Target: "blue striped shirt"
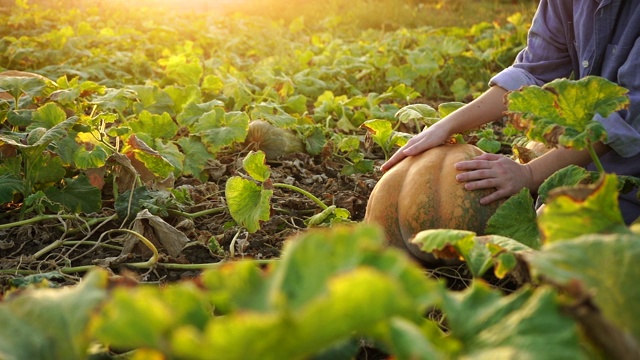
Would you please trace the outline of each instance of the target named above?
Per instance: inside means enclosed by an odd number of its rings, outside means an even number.
[[[627,110],[617,112],[606,118],[598,116],[596,120],[602,123],[607,131],[607,143],[613,150],[601,157],[605,170],[615,174],[640,176],[640,8],[638,0],[542,0],[534,17],[529,31],[527,46],[518,55],[514,63],[491,79],[490,84],[499,86],[509,91],[516,90],[525,85],[542,85],[558,78],[580,78],[590,75],[597,75],[612,81],[629,90],[630,105]],[[620,201],[625,220],[628,224],[640,216],[640,203],[635,195],[637,190],[621,196]]]

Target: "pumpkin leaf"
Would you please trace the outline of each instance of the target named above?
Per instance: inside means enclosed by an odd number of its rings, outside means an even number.
[[[590,233],[629,232],[626,228],[618,202],[617,179],[616,175],[604,175],[597,184],[577,186],[557,189],[550,194],[551,199],[541,212],[538,221],[542,237],[545,242],[553,242],[573,238]]]
[[[488,221],[485,233],[499,235],[514,239],[534,249],[539,249],[541,245],[540,236],[537,225],[537,215],[533,205],[533,199],[528,189],[525,188],[515,195],[506,200],[496,211]]]
[[[463,358],[484,358],[488,359],[524,357],[528,359],[582,359],[586,358],[582,350],[576,325],[572,319],[563,315],[558,296],[551,288],[542,288],[534,291],[530,288],[525,288],[504,297],[499,291],[490,289],[488,285],[476,281],[471,288],[459,293],[447,292],[443,306],[451,332],[450,337],[458,339],[463,346],[458,357]]]
[[[0,203],[7,203],[12,201],[15,194],[20,193],[24,193],[24,181],[16,175],[9,173],[4,174],[0,174]]]
[[[262,182],[266,181],[270,176],[270,170],[266,163],[265,157],[265,153],[261,151],[256,152],[252,151],[243,159],[243,167],[252,178],[257,181]]]
[[[438,111],[440,118],[443,118],[447,116],[456,110],[460,108],[465,105],[464,103],[460,102],[447,102],[440,104],[438,107]]]
[[[626,108],[629,103],[628,90],[604,78],[593,76],[588,76],[579,80],[557,79],[541,87],[529,86],[507,94],[508,104],[507,114],[517,127],[525,129],[528,137],[533,140],[540,141],[552,146],[561,146],[578,150],[585,149],[587,145],[606,140],[606,133],[603,126],[593,118],[597,115],[606,117],[613,112]]]
[[[207,150],[198,137],[192,136],[180,138],[177,142],[185,156],[184,158],[183,171],[183,175],[191,175],[197,178],[201,181],[205,181],[208,177],[204,170],[208,160],[211,159],[211,155]]]
[[[516,263],[513,254],[532,250],[531,248],[513,239],[495,235],[477,236],[474,232],[463,230],[441,229],[432,229],[419,232],[410,241],[419,246],[421,250],[435,255],[441,258],[463,258],[474,276],[479,278],[487,272],[495,264],[501,268],[499,274],[503,276],[509,271],[516,267]],[[502,256],[504,252],[512,254],[510,256]]]
[[[137,119],[128,123],[133,131],[137,133],[145,133],[155,139],[172,139],[176,134],[178,130],[178,125],[173,120],[169,114],[165,112],[161,115],[153,114],[146,110],[144,110],[138,115]]]
[[[570,165],[557,171],[545,180],[538,190],[538,195],[541,201],[545,203],[551,191],[556,188],[566,186],[573,186],[581,184],[587,184],[591,183],[598,178],[599,174],[588,171],[582,167],[575,165]]]
[[[245,227],[251,233],[256,232],[260,227],[260,221],[267,221],[270,217],[270,199],[273,193],[273,190],[267,190],[249,180],[237,176],[228,178],[225,189],[225,194],[230,214],[236,222]]]
[[[102,207],[101,196],[101,191],[96,187],[91,184],[86,176],[81,176],[71,179],[65,179],[64,186],[59,189],[55,187],[46,188],[45,193],[47,198],[62,205],[68,209],[75,213],[84,213],[88,214],[100,211]]]
[[[579,298],[592,297],[595,304],[602,312],[605,318],[609,319],[620,329],[634,336],[636,341],[640,341],[640,308],[640,287],[636,286],[640,275],[640,269],[637,265],[640,261],[640,234],[589,234],[564,241],[545,244],[540,252],[533,252],[525,255],[534,276],[543,278],[561,286],[569,293]]]
[[[109,300],[102,309],[93,325],[94,335],[97,339],[106,343],[128,348],[147,347],[166,351],[166,335],[185,327],[202,330],[210,316],[208,302],[204,293],[200,292],[193,283],[185,283],[179,286],[159,287],[143,287],[127,288],[121,287],[114,290]]]
[[[412,104],[402,107],[395,115],[396,118],[403,123],[407,123],[413,120],[417,120],[426,121],[427,125],[431,125],[439,120],[438,112],[432,107],[426,104]]]
[[[91,340],[89,329],[89,322],[92,316],[106,296],[107,271],[96,270],[88,273],[78,286],[58,289],[28,289],[24,291],[7,297],[0,305],[0,322],[4,325],[0,326],[0,357],[10,359],[82,359],[86,357]]]
[[[485,138],[481,138],[476,144],[480,149],[486,152],[491,153],[498,153],[500,150],[502,145],[501,144],[498,140]]]
[[[385,247],[382,233],[375,227],[358,224],[354,226],[341,226],[307,231],[284,245],[281,261],[272,263],[266,271],[249,262],[232,263],[218,270],[207,270],[202,277],[203,284],[211,293],[216,310],[221,309],[223,316],[211,318],[203,331],[186,331],[166,332],[175,336],[171,342],[175,347],[175,353],[184,357],[205,358],[209,355],[197,351],[203,347],[216,349],[230,359],[261,358],[274,359],[311,358],[355,337],[365,336],[410,353],[419,354],[419,349],[436,348],[447,341],[434,327],[425,326],[425,319],[421,316],[424,309],[441,301],[444,289],[443,284],[426,278],[420,269],[401,252]],[[363,300],[371,305],[363,307]],[[281,334],[289,334],[284,339]]]
[[[245,112],[234,111],[226,113],[221,107],[216,107],[212,110],[203,114],[193,126],[195,134],[199,135],[204,143],[212,153],[216,153],[223,147],[232,145],[235,142],[240,142],[244,141],[247,135],[250,118]]]
[[[373,141],[381,147],[387,157],[394,146],[402,146],[406,144],[409,136],[407,134],[403,134],[393,130],[391,122],[387,120],[377,119],[365,121],[362,125],[372,134]]]
[[[0,77],[0,88],[11,95],[15,99],[20,97],[23,93],[29,95],[29,96],[44,95],[52,90],[54,83],[43,78],[35,77],[26,77],[18,74],[15,76],[4,76]]]

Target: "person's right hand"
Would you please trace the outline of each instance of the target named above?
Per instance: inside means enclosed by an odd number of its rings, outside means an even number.
[[[381,170],[385,172],[392,168],[396,164],[407,157],[417,155],[427,150],[443,144],[450,136],[449,132],[444,124],[439,122],[424,130],[412,138],[381,166]]]

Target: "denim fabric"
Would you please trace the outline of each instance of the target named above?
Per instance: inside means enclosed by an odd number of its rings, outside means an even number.
[[[629,90],[630,105],[627,110],[620,111],[606,118],[596,117],[604,126],[608,135],[607,143],[613,150],[601,158],[607,172],[628,175],[640,176],[640,0],[542,0],[534,17],[528,36],[527,47],[518,54],[514,64],[492,78],[490,84],[499,86],[509,90],[516,90],[525,85],[542,85],[558,78],[580,78],[590,75],[598,75],[617,83]],[[640,204],[634,192],[621,196],[621,208],[628,224],[640,216]]]

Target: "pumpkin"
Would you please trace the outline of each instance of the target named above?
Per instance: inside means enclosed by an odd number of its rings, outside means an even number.
[[[254,150],[260,150],[264,152],[267,160],[273,160],[285,155],[306,151],[302,140],[291,130],[280,128],[273,125],[266,121],[260,120],[254,120],[249,123],[248,132],[244,145]]]
[[[488,189],[471,191],[464,189],[464,184],[457,181],[454,177],[461,171],[455,170],[454,163],[475,158],[484,152],[478,148],[468,144],[447,144],[429,150],[418,155],[405,158],[381,177],[374,188],[368,200],[364,221],[382,226],[388,243],[407,250],[424,263],[434,265],[442,263],[431,254],[422,251],[409,241],[415,234],[425,229],[460,229],[474,231],[479,235],[483,234],[487,222],[501,202],[494,202],[488,205],[480,205],[479,200],[490,193]]]

